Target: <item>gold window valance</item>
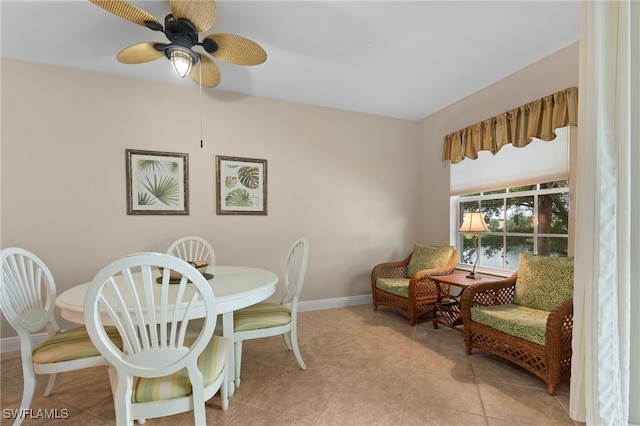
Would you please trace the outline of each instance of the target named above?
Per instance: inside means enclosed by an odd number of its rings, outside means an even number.
[[[445,136],[443,150],[443,162],[449,161],[454,164],[459,162],[466,158],[477,159],[479,151],[487,150],[495,154],[506,144],[511,144],[515,147],[523,147],[529,144],[532,137],[547,141],[555,139],[555,129],[567,126],[577,126],[578,96],[578,91],[576,87],[571,87],[475,124]]]

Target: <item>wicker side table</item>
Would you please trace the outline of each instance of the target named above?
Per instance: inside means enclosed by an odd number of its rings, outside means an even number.
[[[490,276],[480,276],[477,278],[468,278],[469,271],[455,270],[452,274],[448,275],[430,277],[437,285],[438,294],[436,302],[436,311],[433,316],[433,327],[437,329],[439,323],[463,333],[463,329],[458,326],[462,325],[462,319],[460,316],[460,301],[462,294],[467,287],[474,284],[485,282],[497,281],[505,278]],[[448,286],[455,286],[462,289],[460,293],[456,296],[451,296],[450,292],[443,291],[441,284],[448,284]]]

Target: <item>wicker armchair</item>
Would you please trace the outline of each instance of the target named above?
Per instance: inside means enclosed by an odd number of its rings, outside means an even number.
[[[406,317],[409,321],[411,326],[415,325],[417,319],[426,315],[434,315],[436,298],[438,294],[437,287],[430,277],[449,274],[454,270],[458,260],[458,254],[453,247],[435,247],[416,245],[413,252],[404,260],[379,264],[374,267],[371,274],[371,281],[374,311],[380,306],[387,306],[394,309]],[[448,288],[441,289],[446,292]]]
[[[534,374],[546,383],[548,395],[554,395],[557,385],[570,377],[572,352],[573,300],[571,295],[573,290],[573,259],[527,255],[520,254],[520,270],[503,281],[480,283],[467,287],[462,295],[460,313],[463,320],[466,351],[469,356],[473,347],[502,357]],[[519,291],[518,287],[525,279],[530,287],[531,282],[542,283],[537,292],[543,296],[542,306],[527,307],[536,291],[524,293],[529,290]],[[551,262],[561,272],[556,281],[548,271],[540,273],[534,270],[539,264]]]

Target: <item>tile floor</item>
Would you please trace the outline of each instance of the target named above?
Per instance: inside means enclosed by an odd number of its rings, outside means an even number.
[[[428,318],[413,327],[402,317],[389,309],[381,308],[375,313],[370,304],[352,307],[299,313],[299,337],[302,355],[309,369],[301,371],[292,352],[287,351],[281,337],[248,341],[244,343],[242,384],[230,401],[229,410],[221,412],[218,395],[207,402],[207,423],[214,425],[358,425],[579,425],[568,416],[569,382],[561,384],[555,397],[547,395],[544,383],[533,376],[491,355],[476,351],[470,356],[466,356],[461,333],[444,327],[434,330]],[[51,398],[42,397],[47,378],[40,379],[32,409],[67,409],[68,418],[59,420],[26,419],[23,424],[107,425],[115,423],[115,415],[105,366],[88,370],[62,374]],[[19,407],[22,389],[22,379],[19,352],[1,354],[1,424],[11,424],[4,416],[5,409]],[[149,426],[193,424],[192,412],[146,421]]]

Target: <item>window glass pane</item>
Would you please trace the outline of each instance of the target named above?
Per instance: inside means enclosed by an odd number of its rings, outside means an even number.
[[[519,265],[519,253],[534,253],[533,238],[520,236],[506,236],[507,244],[507,250],[506,265],[505,269],[513,271],[517,270]]]
[[[553,188],[557,188],[561,187],[564,188],[569,186],[569,182],[568,179],[552,182],[549,182],[540,184],[540,188],[543,189]]]
[[[483,200],[481,210],[488,228],[492,232],[503,232],[504,230],[505,217],[504,208],[504,198],[497,198],[499,199],[487,200]]]
[[[465,212],[477,211],[479,207],[479,202],[477,201],[469,201],[465,202],[461,202],[460,205],[460,210],[462,214],[461,216],[463,216]]]
[[[521,192],[529,191],[538,189],[537,188],[537,185],[526,185],[528,186],[523,186],[511,188],[509,190],[510,193]]]
[[[480,193],[472,193],[474,194],[469,194],[461,195],[461,198],[478,196],[482,194]]]
[[[568,239],[565,237],[539,237],[537,243],[537,254],[541,255],[564,256],[568,256]]]
[[[540,195],[538,198],[538,232],[545,234],[568,234],[568,218],[569,198],[568,193],[556,193],[554,194]]]
[[[503,242],[503,235],[481,235],[479,241],[481,253],[481,257],[478,264],[484,267],[502,269],[504,268],[503,255],[504,251]]]
[[[469,201],[467,202],[461,202],[460,205],[460,211],[458,219],[458,225],[456,229],[457,230],[459,229],[463,222],[464,217],[464,213],[469,212],[478,211],[479,207],[479,202],[477,201]]]
[[[460,257],[459,262],[461,263],[473,265],[475,261],[475,243],[472,237],[472,234],[460,234],[460,239],[462,246],[462,250],[458,253],[460,253]]]
[[[483,195],[490,195],[497,194],[501,194],[506,192],[506,189],[502,189],[498,190],[491,191],[485,192],[483,192]]]
[[[519,197],[507,198],[507,232],[526,233],[533,233],[534,227],[533,228],[534,199],[533,195],[526,197]]]

